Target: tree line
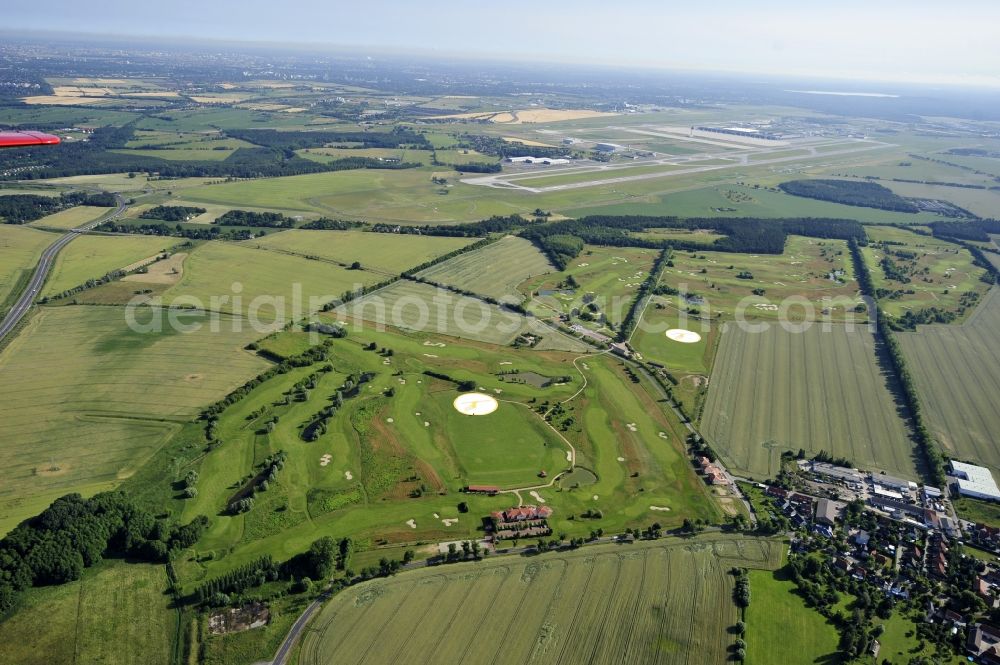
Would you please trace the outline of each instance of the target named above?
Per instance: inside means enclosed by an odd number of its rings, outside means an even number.
[[[896,194],[891,190],[875,182],[832,179],[809,179],[788,181],[779,184],[779,188],[786,193],[796,196],[855,206],[874,208],[909,213],[919,212],[919,208],[911,201]]]
[[[58,196],[48,196],[28,194],[0,195],[0,217],[5,223],[18,225],[37,220],[61,210],[79,205],[83,205],[99,207],[115,207],[117,203],[114,194],[88,194],[80,192],[64,193]]]

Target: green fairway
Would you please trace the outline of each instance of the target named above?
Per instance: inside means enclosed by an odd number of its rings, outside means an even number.
[[[125,268],[137,262],[152,258],[177,244],[177,239],[146,236],[101,236],[85,235],[75,239],[60,252],[55,262],[42,292],[43,296],[59,295],[64,291],[82,285],[89,280],[101,278],[107,273]]]
[[[72,229],[95,220],[114,209],[109,207],[85,206],[75,206],[31,222],[29,226],[63,229]]]
[[[124,563],[120,561],[107,561],[85,574],[84,579],[59,586],[34,589],[26,595],[24,608],[0,623],[0,639],[5,661],[22,665],[70,665],[74,663],[100,663],[108,665],[138,665],[148,663],[169,663],[172,655],[178,614],[170,606],[167,575],[162,565]]]
[[[928,423],[935,437],[950,455],[978,462],[1000,472],[1000,452],[996,445],[996,434],[1000,419],[994,396],[1000,388],[1000,356],[995,339],[1000,321],[1000,292],[995,287],[963,325],[944,325],[920,326],[916,332],[896,334],[909,367],[913,373]]]
[[[772,324],[765,332],[750,332],[729,323],[723,334],[710,385],[703,421],[703,433],[731,469],[760,479],[773,477],[779,470],[781,452],[804,449],[809,457],[823,450],[864,469],[879,470],[905,478],[920,479],[918,452],[898,411],[895,387],[888,385],[883,362],[877,361],[873,335],[867,328],[832,325],[828,331],[819,323],[798,334]]]
[[[325,231],[292,230],[243,242],[247,246],[284,251],[306,256],[316,256],[349,265],[356,261],[367,269],[394,275],[475,242],[475,238],[455,238],[415,235],[372,233],[357,231]]]
[[[932,307],[952,313],[960,320],[971,314],[972,309],[961,304],[965,293],[973,293],[982,296],[989,288],[981,279],[986,270],[973,264],[973,257],[968,250],[943,240],[914,233],[900,228],[879,226],[867,228],[867,233],[872,244],[861,249],[876,288],[890,294],[879,298],[881,307],[889,317],[899,318],[908,312]],[[889,276],[881,263],[887,257],[902,275],[903,279]]]
[[[773,663],[806,663],[821,662],[833,665],[842,662],[838,649],[839,637],[836,628],[817,611],[806,606],[804,601],[795,592],[795,584],[784,577],[781,570],[751,570],[749,574],[752,600],[746,611],[746,622],[747,663],[766,665]]]
[[[37,263],[44,248],[56,240],[56,235],[20,226],[0,224],[0,314],[6,312],[27,282]]]
[[[127,326],[123,308],[77,306],[41,309],[0,355],[0,371],[6,379],[0,383],[0,412],[5,434],[0,445],[7,462],[7,478],[0,492],[0,532],[5,532],[59,494],[74,491],[89,493],[112,486],[131,475],[203,405],[221,397],[267,365],[241,348],[253,338],[253,331],[232,332],[226,319],[227,334],[211,333],[208,317],[195,313],[179,314],[178,322],[203,326],[198,331],[186,333],[172,332],[167,325],[162,333],[132,332]]]
[[[528,559],[495,559],[437,569],[408,572],[391,579],[369,582],[342,592],[317,616],[304,640],[299,663],[310,665],[397,661],[403,653],[410,662],[620,663],[717,663],[725,661],[733,639],[727,630],[738,618],[731,596],[733,581],[727,571],[733,566],[769,569],[778,565],[781,543],[715,535],[701,537],[689,543],[678,540],[638,543],[625,550],[615,545],[604,545]]]
[[[462,254],[417,273],[419,277],[437,283],[456,287],[468,291],[498,299],[508,299],[512,302],[521,302],[525,296],[516,287],[528,277],[548,272],[554,269],[547,259],[530,241],[514,236],[507,236],[481,249]]]

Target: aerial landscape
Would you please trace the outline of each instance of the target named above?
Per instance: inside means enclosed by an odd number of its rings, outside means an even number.
[[[435,1],[419,8],[379,0],[367,10],[304,2],[272,20],[261,3],[180,1],[171,16],[116,0],[103,9],[47,0],[12,8],[0,32],[0,484],[0,664],[219,665],[698,663],[919,665],[1000,662],[1000,100],[998,8],[964,0],[947,9],[924,2],[806,8],[775,0],[752,10],[730,1],[728,15],[637,1],[615,9],[593,3],[475,7]],[[530,11],[542,30],[521,35]]]

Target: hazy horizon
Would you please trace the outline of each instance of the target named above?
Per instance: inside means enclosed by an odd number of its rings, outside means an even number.
[[[414,6],[376,0],[361,7],[298,2],[289,10],[275,14],[273,4],[259,0],[204,2],[180,0],[159,13],[121,0],[109,0],[100,11],[62,0],[14,1],[4,10],[5,31],[39,31],[99,35],[244,42],[310,48],[372,49],[455,57],[466,52],[471,59],[526,60],[612,66],[887,82],[1000,87],[1000,45],[993,26],[1000,24],[1000,5],[974,0],[948,4],[891,0],[875,6],[855,0],[846,0],[835,7],[800,7],[786,0],[763,0],[750,9],[737,2],[718,2],[712,10],[701,7],[667,7],[644,0],[613,8],[590,0],[570,4],[560,1],[537,7],[523,0],[512,0],[501,7],[471,6],[433,0]]]

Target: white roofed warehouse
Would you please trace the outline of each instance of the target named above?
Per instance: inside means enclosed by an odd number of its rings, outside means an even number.
[[[970,497],[995,501],[1000,501],[1000,491],[993,477],[991,472],[988,468],[960,462],[950,461],[950,474],[954,479],[954,485],[958,490],[959,494]]]

